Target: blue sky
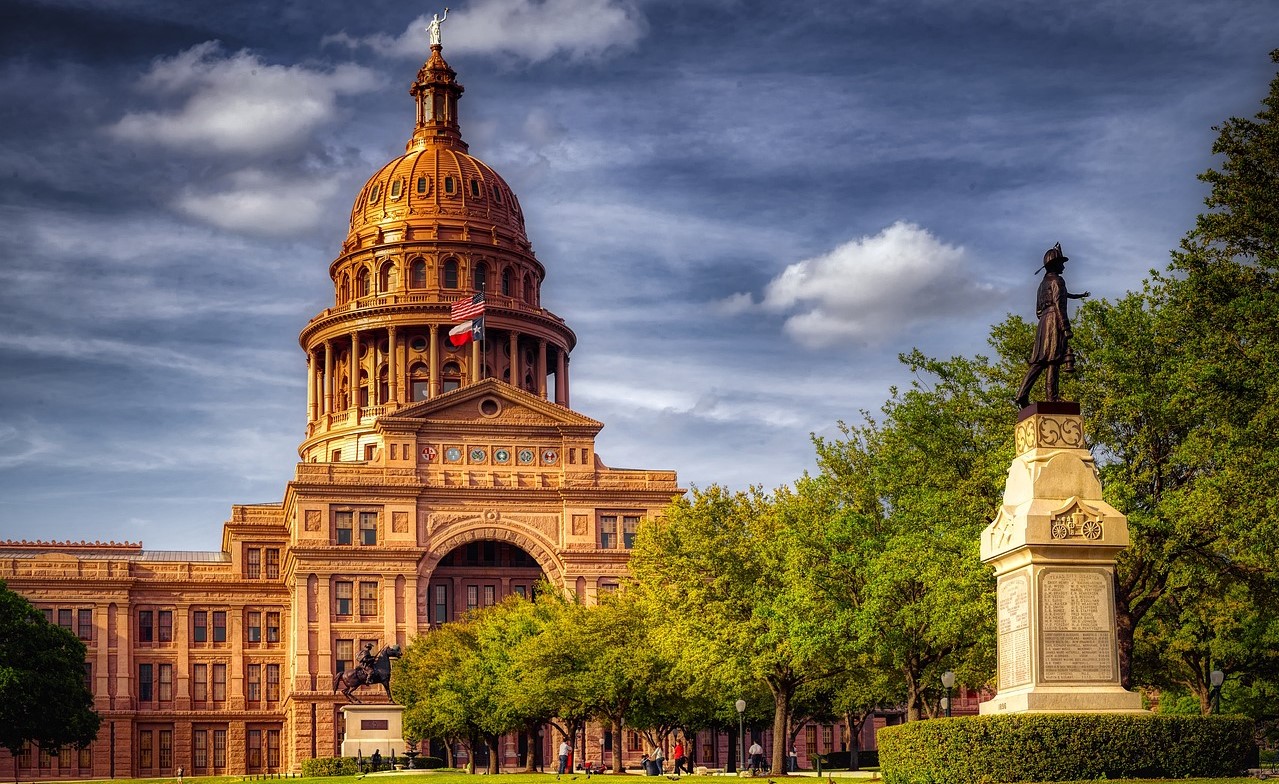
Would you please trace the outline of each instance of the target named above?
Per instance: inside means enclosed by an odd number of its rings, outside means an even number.
[[[597,446],[608,465],[678,470],[684,484],[783,485],[813,464],[809,433],[833,434],[837,420],[856,421],[909,379],[895,357],[915,346],[934,356],[982,352],[988,326],[1011,312],[1031,315],[1038,258],[1058,240],[1071,258],[1070,286],[1113,299],[1162,266],[1201,206],[1215,123],[1256,112],[1274,71],[1267,52],[1279,46],[1279,8],[1269,0],[1055,0],[854,0],[776,4],[722,0],[451,0],[443,51],[465,86],[461,125],[472,152],[501,172],[520,197],[536,253],[548,271],[542,302],[574,327],[573,408],[607,423]],[[231,503],[280,501],[304,428],[305,365],[296,334],[333,296],[327,270],[343,240],[351,200],[371,172],[402,151],[413,125],[408,86],[427,53],[425,22],[444,9],[399,3],[95,0],[5,0],[0,18],[0,538],[141,540],[150,549],[216,549]]]

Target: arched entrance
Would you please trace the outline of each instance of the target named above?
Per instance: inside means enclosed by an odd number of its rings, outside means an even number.
[[[477,538],[453,546],[434,564],[429,573],[427,592],[427,611],[430,624],[436,626],[459,619],[468,611],[499,603],[512,594],[532,599],[537,583],[545,578],[545,574],[535,558],[516,543],[502,539]]]

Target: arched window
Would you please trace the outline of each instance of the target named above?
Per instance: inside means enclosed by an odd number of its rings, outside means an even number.
[[[348,275],[344,273],[341,279],[337,295],[339,304],[345,304],[350,298],[350,279]]]
[[[429,399],[429,372],[427,367],[424,363],[418,362],[412,365],[409,370],[411,403]]]
[[[389,374],[387,366],[383,365],[379,372],[378,403],[384,404],[390,401],[389,389]]]
[[[390,292],[393,287],[393,280],[394,264],[388,261],[382,265],[379,272],[378,285],[378,293],[384,294]]]
[[[448,289],[457,289],[459,285],[458,263],[456,259],[449,259],[444,262],[442,273],[442,287]]]
[[[501,293],[506,296],[511,296],[513,295],[512,291],[514,286],[512,270],[508,267],[503,269],[502,276]]]
[[[367,371],[361,370],[359,374],[359,385],[358,398],[360,406],[365,407],[370,406],[369,393],[369,379]]]
[[[474,271],[474,290],[482,292],[487,291],[488,273],[488,265],[482,261],[476,264]]]
[[[534,288],[532,278],[530,274],[525,274],[523,281],[523,297],[526,302],[531,305],[536,305]]]
[[[357,283],[357,288],[356,297],[367,297],[370,293],[370,273],[368,268],[363,268],[358,272]]]
[[[457,389],[461,386],[461,372],[460,365],[456,362],[451,361],[445,363],[442,368],[442,390],[446,392]]]
[[[413,260],[410,266],[410,288],[417,289],[426,288],[427,284],[426,262],[421,257]]]

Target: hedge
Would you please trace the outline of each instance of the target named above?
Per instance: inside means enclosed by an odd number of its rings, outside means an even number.
[[[1256,756],[1252,720],[1239,717],[1203,716],[1161,716],[1150,714],[1075,714],[1064,713],[984,716],[928,720],[882,728],[877,734],[884,784],[958,784],[1033,781],[1065,781],[1107,778],[1152,778],[1227,777],[1240,774]]]
[[[813,768],[817,768],[817,761],[820,757],[822,770],[833,770],[850,769],[851,763],[851,751],[833,751],[809,757],[809,765]],[[874,750],[860,750],[858,754],[858,768],[879,766],[878,752]]]
[[[357,768],[357,763],[354,758],[344,757],[322,757],[318,758],[302,760],[302,776],[311,777],[355,775],[360,772]]]

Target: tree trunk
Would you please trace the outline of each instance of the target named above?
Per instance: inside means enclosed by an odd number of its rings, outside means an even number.
[[[920,705],[921,691],[912,671],[907,670],[904,674],[905,678],[907,694],[906,695],[906,721],[911,722],[920,721]]]
[[[489,757],[487,769],[489,774],[498,774],[500,771],[500,762],[498,758],[498,751],[500,744],[500,737],[494,734],[484,736],[485,745],[489,751]]]
[[[786,775],[785,766],[785,748],[786,730],[790,712],[790,701],[795,689],[792,684],[780,685],[774,689],[775,710],[773,722],[773,747],[771,755],[771,772],[772,776]]]
[[[739,755],[738,748],[738,733],[730,729],[728,733],[728,757],[725,768],[727,773],[736,773]]]
[[[613,774],[619,774],[623,772],[623,763],[622,754],[624,747],[623,741],[624,723],[624,719],[620,715],[608,717],[613,725],[613,747],[612,770]]]

